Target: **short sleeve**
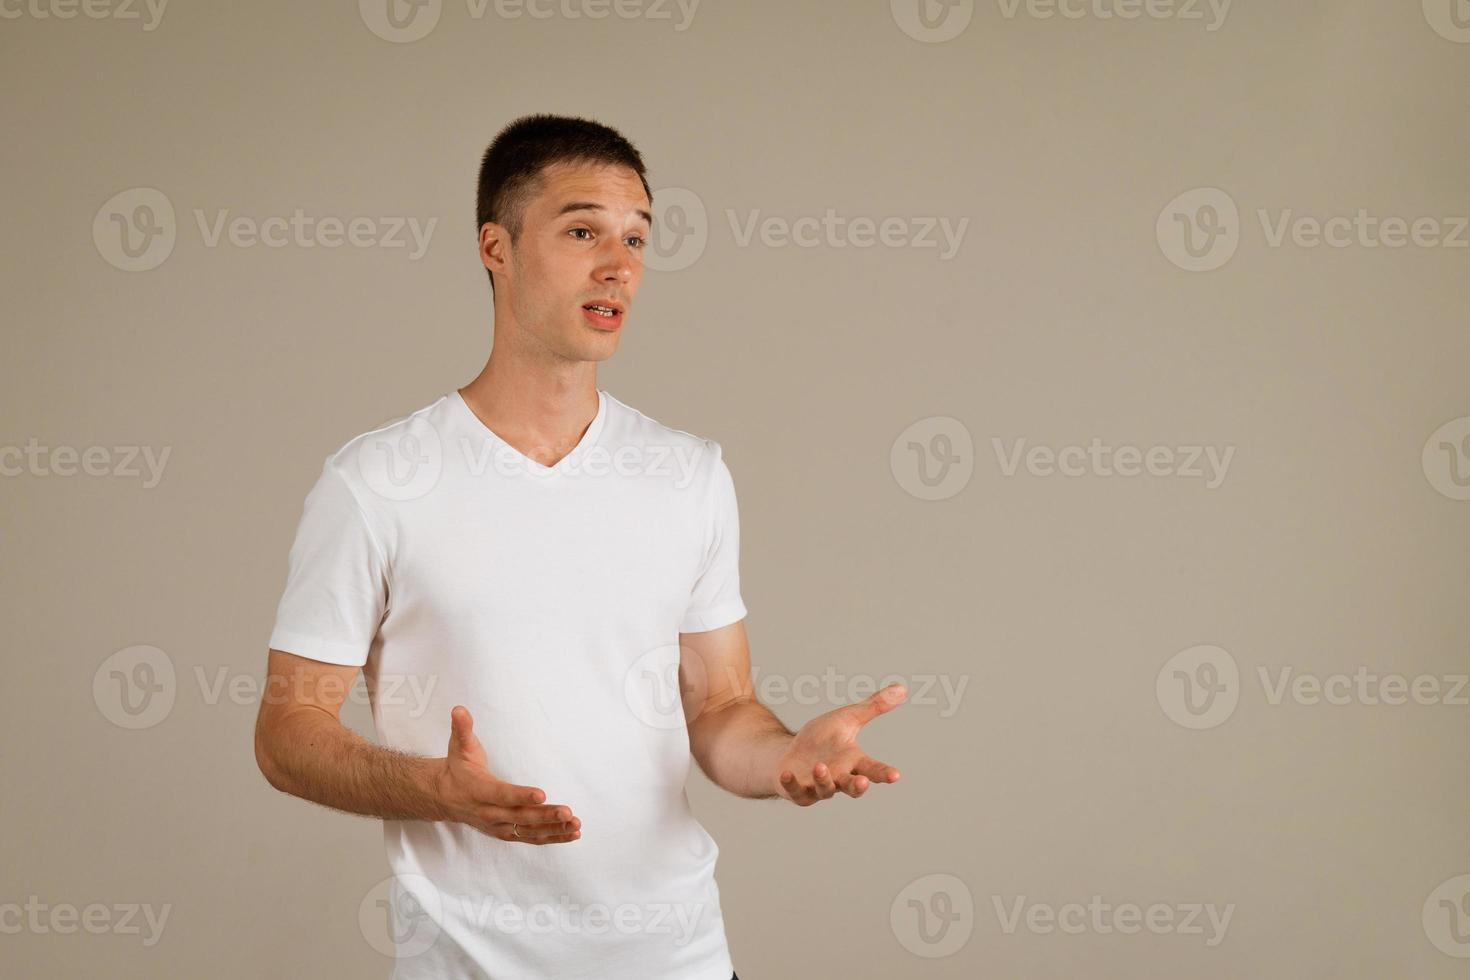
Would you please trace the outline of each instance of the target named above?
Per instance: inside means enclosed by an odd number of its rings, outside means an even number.
[[[739,517],[733,480],[717,443],[711,443],[714,447],[712,470],[704,499],[703,525],[705,529],[704,559],[679,629],[681,633],[706,632],[737,622],[748,614],[740,593],[739,566]]]
[[[381,548],[348,484],[329,459],[307,499],[290,553],[287,579],[270,640],[270,647],[307,658],[342,665],[363,666],[388,603],[387,564]]]

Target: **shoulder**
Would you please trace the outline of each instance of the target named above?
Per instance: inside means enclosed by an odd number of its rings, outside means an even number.
[[[349,438],[324,459],[323,477],[340,479],[365,510],[374,511],[374,504],[412,499],[425,493],[436,483],[443,464],[448,428],[448,395],[441,395],[432,402],[406,415],[388,420]]]
[[[633,447],[652,465],[663,458],[688,479],[704,484],[728,475],[722,444],[716,440],[661,422],[605,392],[608,402],[608,423],[612,438],[608,439],[615,451],[624,447]]]

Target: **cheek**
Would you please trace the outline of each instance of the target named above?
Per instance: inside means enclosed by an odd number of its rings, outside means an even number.
[[[546,294],[561,297],[576,295],[584,278],[589,274],[584,261],[580,256],[558,255],[553,254],[540,256],[536,272]]]

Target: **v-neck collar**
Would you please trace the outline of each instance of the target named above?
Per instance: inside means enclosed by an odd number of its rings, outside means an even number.
[[[446,396],[455,404],[464,421],[481,433],[490,437],[515,455],[518,462],[537,475],[555,475],[564,470],[569,462],[581,457],[600,437],[606,418],[608,396],[604,390],[597,388],[598,400],[597,413],[576,445],[552,466],[548,467],[522,453],[492,430],[478,417],[465,400],[461,392],[456,388]]]

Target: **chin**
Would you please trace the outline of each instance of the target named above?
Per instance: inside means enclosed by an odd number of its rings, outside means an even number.
[[[569,351],[569,359],[575,360],[600,362],[611,357],[618,347],[618,335],[609,336],[597,336],[589,338],[583,337],[568,345]]]

